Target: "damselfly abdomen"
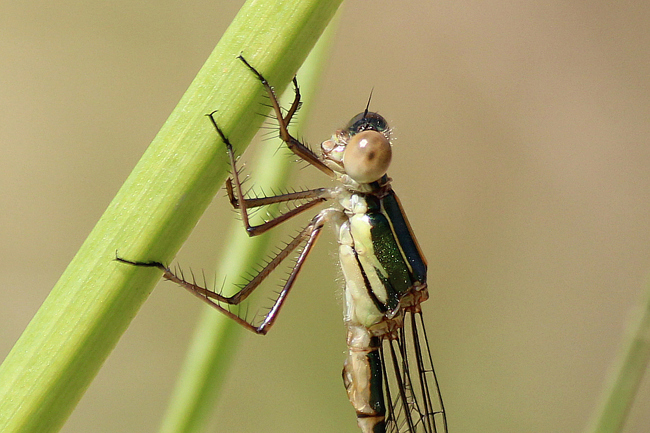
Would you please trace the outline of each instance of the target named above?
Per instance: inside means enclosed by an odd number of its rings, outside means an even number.
[[[295,80],[296,96],[290,109],[283,113],[272,88],[260,73],[241,56],[241,60],[266,89],[279,124],[280,136],[294,154],[337,181],[339,186],[332,188],[321,188],[266,197],[248,198],[244,196],[232,146],[212,113],[210,118],[227,151],[232,168],[232,178],[227,180],[226,187],[232,205],[240,210],[245,229],[252,236],[260,234],[297,215],[326,201],[335,203],[316,214],[305,228],[289,242],[235,295],[227,296],[184,279],[159,262],[137,262],[118,258],[122,263],[160,268],[166,278],[179,284],[201,299],[255,333],[264,334],[271,328],[301,268],[325,224],[334,225],[339,245],[339,258],[345,281],[345,305],[344,320],[348,330],[348,352],[343,371],[343,380],[350,400],[357,414],[358,425],[364,433],[397,432],[447,433],[447,421],[432,363],[420,305],[428,298],[426,277],[427,266],[401,205],[390,184],[391,180],[386,173],[391,160],[390,128],[382,116],[366,109],[321,144],[321,157],[289,133],[287,127],[300,104],[300,94]],[[251,323],[231,311],[227,306],[241,304],[273,270],[297,248],[300,252],[283,287],[270,310],[259,323]],[[301,203],[282,214],[259,225],[250,225],[248,210],[281,202]]]

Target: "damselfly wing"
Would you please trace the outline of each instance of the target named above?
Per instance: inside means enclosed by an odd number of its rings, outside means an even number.
[[[157,261],[132,261],[117,257],[118,261],[132,265],[160,268],[165,279],[171,280],[253,332],[265,335],[273,325],[308,255],[326,223],[334,227],[339,245],[339,258],[345,281],[344,321],[348,331],[348,352],[343,371],[343,380],[350,400],[356,412],[358,425],[363,433],[447,433],[447,421],[433,365],[420,304],[429,298],[426,281],[427,265],[399,200],[386,173],[391,160],[390,128],[382,116],[366,109],[321,144],[321,156],[290,134],[287,127],[300,105],[300,92],[294,78],[296,94],[291,107],[284,113],[272,88],[258,71],[241,56],[240,60],[259,80],[266,90],[279,125],[280,138],[295,155],[338,182],[338,187],[320,188],[265,197],[249,198],[243,193],[232,145],[212,112],[209,117],[226,148],[232,169],[232,177],[225,183],[232,207],[239,209],[246,231],[252,236],[263,233],[291,218],[325,202],[334,204],[322,210],[253,277],[234,296],[227,296],[189,280]],[[272,307],[259,323],[252,323],[232,312],[228,306],[241,304],[294,250],[300,252]],[[250,225],[249,210],[277,203],[297,203],[286,212],[259,225]]]

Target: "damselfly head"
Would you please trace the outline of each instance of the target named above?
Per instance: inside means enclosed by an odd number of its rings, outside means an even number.
[[[390,132],[386,120],[379,114],[372,112],[365,111],[352,118],[344,129],[338,130],[331,140],[327,140],[321,144],[324,156],[329,165],[338,172],[347,175],[350,179],[359,184],[367,184],[377,181],[385,175],[391,162],[392,154],[390,140]]]

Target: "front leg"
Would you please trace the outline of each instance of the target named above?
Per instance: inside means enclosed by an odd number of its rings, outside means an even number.
[[[290,150],[297,156],[318,169],[332,178],[337,177],[332,169],[325,164],[321,160],[312,150],[291,135],[288,130],[288,125],[291,118],[300,105],[300,95],[295,78],[293,79],[296,86],[296,97],[292,106],[286,116],[283,116],[278,100],[273,89],[267,81],[242,55],[237,56],[258,78],[266,90],[269,97],[279,125],[280,138],[284,141]]]

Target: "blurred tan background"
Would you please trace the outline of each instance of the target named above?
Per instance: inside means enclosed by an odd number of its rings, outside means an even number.
[[[642,2],[449,2],[356,1],[345,3],[340,27],[305,137],[316,144],[362,109],[373,86],[372,108],[388,117],[397,139],[391,175],[429,262],[432,299],[425,308],[452,432],[579,432],[586,426],[650,270],[650,81],[650,6]],[[0,16],[0,262],[3,268],[0,295],[0,358],[4,358],[193,78],[241,4],[237,2],[82,2],[4,2]],[[345,338],[330,234],[319,244],[274,331],[265,338],[245,334],[212,428],[216,432],[357,432],[340,378]],[[154,432],[157,428],[201,304],[169,283],[161,283],[146,303],[65,426],[63,432]],[[234,218],[220,194],[178,257],[182,263],[212,272],[223,235],[219,230]],[[650,424],[650,385],[646,377],[625,432],[647,432]]]

